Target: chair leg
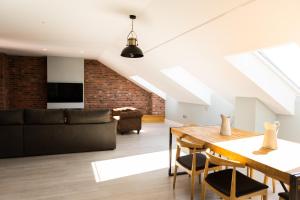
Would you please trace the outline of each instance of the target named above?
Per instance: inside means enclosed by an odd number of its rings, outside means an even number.
[[[250,169],[251,168],[247,167],[247,176],[250,177]]]
[[[272,179],[272,185],[273,193],[277,192],[276,191],[276,180],[274,179]]]
[[[250,168],[250,178],[253,178],[253,168]]]
[[[268,183],[268,178],[265,174],[264,179],[264,184],[267,185]]]
[[[195,175],[196,174],[192,173],[191,178],[191,200],[195,199],[194,198],[194,194],[195,188],[194,189],[195,185]]]
[[[276,191],[276,183],[275,179],[272,178],[272,188],[274,194]],[[268,184],[268,179],[270,178],[265,175],[264,180],[264,184],[268,185],[266,184]]]
[[[175,189],[176,181],[177,173],[178,167],[176,164],[175,167],[173,179],[173,189]]]
[[[137,130],[137,134],[140,134],[140,130],[141,129]]]
[[[201,184],[202,176],[201,172],[199,175],[199,184]]]
[[[202,187],[200,200],[205,200],[206,192],[206,184],[204,180],[202,186]]]
[[[266,194],[262,196],[262,198],[263,200],[267,200],[267,194]]]
[[[253,178],[253,169],[249,167],[247,167],[247,176],[251,178]]]

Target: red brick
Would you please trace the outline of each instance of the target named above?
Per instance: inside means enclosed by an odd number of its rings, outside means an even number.
[[[85,60],[84,64],[85,66],[85,83],[84,87],[85,103],[85,108],[114,108],[128,106],[139,108],[144,114],[149,114],[164,115],[165,109],[165,101],[157,95],[148,92],[96,60]],[[47,102],[47,57],[10,56],[4,54],[0,54],[0,109],[19,108],[46,108]]]
[[[101,63],[95,60],[85,60],[85,108],[111,108],[123,107],[127,106],[134,107],[139,109],[145,114],[151,114],[151,107],[150,103],[151,99],[151,93],[148,92],[127,79],[116,72],[107,67]]]
[[[17,56],[8,56],[8,108],[46,108],[47,102],[47,62],[46,57],[39,57]]]
[[[157,95],[153,93],[151,95],[151,114],[154,115],[165,115],[165,100],[160,97]]]

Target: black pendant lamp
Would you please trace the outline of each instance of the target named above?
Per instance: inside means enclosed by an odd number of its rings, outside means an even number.
[[[139,58],[144,56],[142,51],[138,46],[138,42],[136,33],[133,30],[133,20],[137,18],[136,17],[135,15],[131,15],[129,16],[132,21],[131,30],[127,37],[127,46],[122,50],[121,55],[122,57],[133,58]]]

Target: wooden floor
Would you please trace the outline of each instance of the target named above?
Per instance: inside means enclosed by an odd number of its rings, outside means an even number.
[[[116,178],[111,180],[96,182],[95,177],[91,163],[93,162],[113,159],[155,152],[163,151],[168,149],[168,133],[169,129],[168,125],[160,123],[161,124],[144,124],[143,129],[140,135],[135,134],[127,135],[118,135],[117,140],[117,149],[113,151],[71,154],[47,156],[7,159],[0,160],[0,200],[40,200],[45,199],[58,200],[77,200],[81,199],[100,200],[182,200],[190,199],[190,190],[189,179],[186,175],[178,177],[177,182],[176,191],[172,190],[172,178],[168,177],[166,168],[129,176]],[[207,199],[220,199],[208,191]],[[277,195],[270,192],[269,199],[278,199]],[[262,176],[256,173],[257,179],[262,180]],[[199,184],[196,189],[198,194],[200,190]],[[166,155],[164,163],[169,159]],[[282,190],[278,184],[278,190]],[[197,195],[196,200],[199,199],[199,195]],[[120,165],[120,169],[125,166]],[[131,165],[128,162],[127,167]],[[251,198],[255,200],[260,198]]]

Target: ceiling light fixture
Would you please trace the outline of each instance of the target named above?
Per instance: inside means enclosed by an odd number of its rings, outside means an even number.
[[[122,57],[133,58],[138,58],[143,57],[143,53],[141,49],[138,47],[138,43],[137,36],[133,29],[133,20],[137,18],[136,17],[135,15],[130,15],[129,17],[132,21],[131,27],[131,31],[129,33],[127,37],[127,46],[122,50],[121,55]]]

